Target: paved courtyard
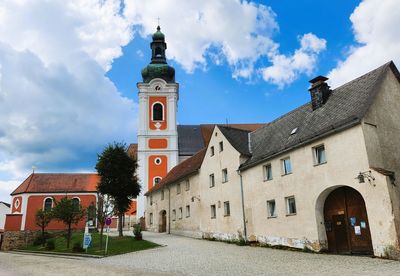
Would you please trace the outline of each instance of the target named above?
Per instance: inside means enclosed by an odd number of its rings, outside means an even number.
[[[396,275],[400,274],[400,262],[367,257],[345,256],[306,253],[257,247],[240,246],[218,242],[205,241],[170,235],[145,232],[144,238],[157,243],[165,245],[164,247],[100,259],[67,257],[59,257],[13,254],[9,253],[0,253],[0,275],[86,275],[90,273],[97,275],[266,275]]]

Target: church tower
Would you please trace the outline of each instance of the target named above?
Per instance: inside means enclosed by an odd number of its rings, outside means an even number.
[[[175,81],[175,69],[167,64],[165,53],[167,46],[164,35],[160,30],[160,26],[158,26],[157,31],[153,34],[150,46],[152,53],[151,63],[141,71],[143,81],[137,84],[139,91],[139,113],[138,136],[138,176],[141,182],[142,190],[141,194],[137,197],[137,217],[138,219],[144,216],[145,206],[145,199],[144,195],[148,190],[161,181],[173,167],[178,164],[178,140],[176,119],[179,85]]]

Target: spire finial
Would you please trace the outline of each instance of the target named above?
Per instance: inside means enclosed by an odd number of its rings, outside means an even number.
[[[160,31],[160,17],[157,18],[158,22],[157,31]]]

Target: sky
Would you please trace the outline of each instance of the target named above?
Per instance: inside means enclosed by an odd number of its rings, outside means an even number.
[[[397,0],[339,0],[335,1],[297,0],[242,1],[236,0],[206,0],[198,1],[176,0],[84,0],[76,1],[54,0],[2,0],[0,4],[0,201],[10,202],[10,194],[31,172],[34,165],[36,172],[93,172],[97,156],[108,143],[116,142],[135,143],[136,139],[138,112],[137,83],[141,81],[140,70],[149,63],[151,34],[155,32],[159,17],[162,32],[166,35],[168,63],[176,69],[176,80],[180,85],[178,108],[178,124],[220,123],[262,123],[270,121],[309,101],[309,80],[318,75],[327,76],[332,89],[391,60],[400,65],[400,11]]]

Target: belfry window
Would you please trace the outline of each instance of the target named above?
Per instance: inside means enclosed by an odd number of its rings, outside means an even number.
[[[162,51],[160,47],[156,47],[158,48],[155,48],[155,56],[157,57],[161,57],[162,55]]]
[[[152,113],[153,121],[162,121],[163,119],[163,105],[160,103],[155,103],[153,106],[153,111]]]

